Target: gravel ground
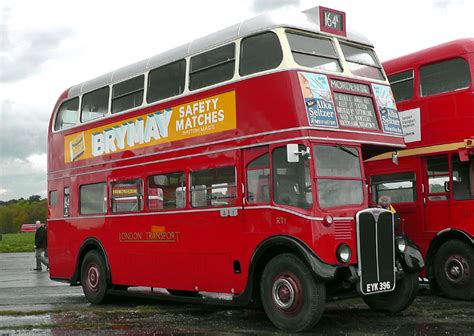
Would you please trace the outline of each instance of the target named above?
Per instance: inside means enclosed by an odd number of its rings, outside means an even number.
[[[172,334],[177,335],[197,334],[216,335],[278,335],[283,334],[273,327],[262,310],[240,309],[202,304],[179,303],[153,299],[145,299],[134,297],[114,297],[111,303],[103,305],[91,305],[85,300],[80,287],[72,287],[49,280],[48,272],[36,272],[31,270],[34,266],[34,257],[32,253],[18,253],[14,254],[0,254],[0,335],[30,334],[35,335],[71,335],[98,334],[133,335],[137,334],[154,335]],[[425,294],[422,292],[411,307],[399,314],[390,316],[369,310],[362,300],[358,298],[328,303],[324,314],[318,325],[309,334],[342,335],[474,335],[474,302],[448,300],[444,298]]]

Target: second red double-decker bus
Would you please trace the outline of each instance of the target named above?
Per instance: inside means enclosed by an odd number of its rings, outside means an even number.
[[[393,214],[383,209],[367,209],[367,191],[362,160],[390,148],[404,148],[400,123],[388,82],[369,41],[361,35],[346,29],[345,14],[325,8],[314,8],[305,12],[262,15],[164,53],[70,88],[59,98],[50,122],[48,165],[49,213],[49,249],[51,278],[82,286],[87,299],[94,303],[102,302],[110,291],[147,287],[173,298],[208,301],[213,297],[238,305],[261,304],[276,327],[294,331],[307,330],[316,324],[324,310],[326,298],[359,292],[372,309],[390,312],[401,311],[411,304],[417,292],[417,273],[423,265],[420,253],[403,237],[394,237]]]
[[[472,81],[474,77],[474,39],[462,39],[440,45],[392,60],[384,64],[396,98],[407,143],[407,149],[400,151],[398,166],[390,162],[391,153],[372,158],[365,165],[367,173],[370,178],[373,203],[382,195],[390,196],[402,220],[402,231],[419,246],[427,262],[427,275],[433,288],[440,289],[447,297],[470,300],[474,299],[474,91]]]

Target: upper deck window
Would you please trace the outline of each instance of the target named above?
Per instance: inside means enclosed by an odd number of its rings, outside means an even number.
[[[283,55],[279,40],[276,34],[271,32],[264,33],[244,38],[241,43],[239,72],[241,76],[247,75],[275,68],[279,66],[283,58]]]
[[[413,70],[409,70],[402,72],[388,76],[388,79],[391,85],[394,96],[397,102],[410,99],[413,97],[414,85],[414,79]]]
[[[78,120],[78,116],[79,98],[77,97],[73,99],[65,102],[64,101],[58,111],[55,122],[54,129],[56,131],[63,129],[69,128],[77,124]]]
[[[317,69],[340,72],[342,69],[339,62],[339,58],[333,43],[330,39],[287,32],[288,39],[292,52],[293,57],[296,63],[300,65]]]
[[[112,89],[112,113],[115,113],[133,108],[142,105],[143,101],[144,83],[144,75],[138,76],[114,85]]]
[[[191,58],[190,73],[190,85],[189,83],[190,90],[194,90],[232,79],[234,75],[235,65],[235,44],[231,43],[195,56]]]
[[[363,77],[371,78],[379,80],[386,80],[381,69],[381,66],[377,59],[373,50],[361,46],[357,46],[344,43],[340,43],[345,58],[349,66],[350,71],[355,75]]]
[[[147,102],[150,103],[178,95],[184,92],[186,68],[186,61],[183,59],[163,66],[150,71],[148,78]]]
[[[420,69],[420,96],[428,96],[440,93],[447,92],[469,87],[471,82],[468,63],[462,58],[456,58],[423,66]]]
[[[108,86],[104,87],[86,94],[85,93],[82,100],[81,117],[81,121],[84,122],[95,119],[105,116],[108,112],[109,88]]]

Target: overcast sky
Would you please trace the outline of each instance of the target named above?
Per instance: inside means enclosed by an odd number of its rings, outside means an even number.
[[[370,0],[252,0],[226,1],[222,0],[128,1],[109,1],[1,0],[0,5],[0,201],[22,197],[26,198],[33,194],[46,195],[46,170],[47,128],[52,108],[59,95],[68,87],[169,49],[251,17],[259,13],[276,9],[291,10],[302,10],[319,5],[346,11],[348,27],[364,33],[374,44],[379,57],[383,61],[411,52],[455,39],[474,36],[474,27],[472,16],[474,12],[474,1],[464,0],[394,0],[390,1]]]

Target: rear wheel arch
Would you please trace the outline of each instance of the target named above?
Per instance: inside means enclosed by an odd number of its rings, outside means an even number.
[[[112,284],[112,279],[110,267],[108,260],[107,254],[101,242],[97,238],[93,237],[88,237],[83,243],[80,249],[77,257],[76,262],[75,270],[73,276],[70,281],[71,285],[79,285],[81,280],[81,269],[84,258],[90,251],[94,250],[98,251],[101,255],[105,263],[106,273],[106,279],[108,284]]]
[[[432,240],[429,246],[426,256],[426,268],[428,277],[430,280],[434,280],[434,262],[435,256],[440,247],[447,242],[455,239],[463,241],[470,245],[474,247],[474,239],[470,237],[467,233],[461,230],[451,228],[438,232],[437,236]]]

